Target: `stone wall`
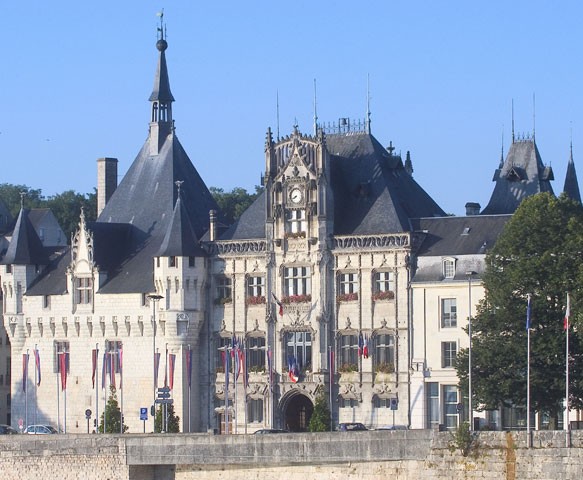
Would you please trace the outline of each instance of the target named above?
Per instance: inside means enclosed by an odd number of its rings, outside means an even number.
[[[583,478],[583,432],[572,432],[570,439],[571,446],[567,448],[565,432],[533,432],[532,448],[527,448],[525,432],[485,432],[480,434],[467,455],[463,457],[449,432],[413,431],[342,432],[315,434],[213,436],[209,435],[102,435],[0,436],[0,470],[4,480],[38,478],[101,480],[202,480],[236,478],[240,480],[262,479],[323,480],[342,478],[370,480],[392,478],[400,480],[435,479],[456,480],[482,478],[506,480],[566,480]]]

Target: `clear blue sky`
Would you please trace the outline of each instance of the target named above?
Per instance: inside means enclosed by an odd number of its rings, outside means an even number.
[[[206,184],[230,190],[238,185],[252,191],[264,169],[264,144],[266,128],[276,129],[276,91],[279,95],[281,134],[289,134],[296,119],[301,131],[311,134],[313,121],[313,80],[317,80],[317,108],[320,121],[334,121],[341,117],[361,118],[365,117],[367,74],[370,79],[372,132],[384,146],[392,142],[401,153],[411,150],[415,178],[448,213],[463,214],[467,200],[486,206],[493,188],[492,175],[499,162],[503,135],[506,152],[511,138],[511,102],[514,98],[516,133],[533,132],[533,92],[536,96],[536,138],[543,161],[555,169],[554,193],[562,191],[572,129],[575,164],[583,177],[583,64],[581,60],[583,4],[577,1],[413,1],[397,0],[359,1],[204,1],[103,0],[92,2],[65,0],[54,2],[22,0],[3,4],[3,64],[0,82],[2,97],[0,128],[1,182],[25,184],[49,195],[71,189],[83,193],[94,191],[97,157],[116,156],[123,176],[147,136],[150,96],[157,59],[156,41],[157,13],[163,6],[169,46],[167,56],[178,136]]]

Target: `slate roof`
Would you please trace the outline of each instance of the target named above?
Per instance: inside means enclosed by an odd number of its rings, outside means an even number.
[[[544,166],[534,139],[514,140],[505,160],[495,172],[493,179],[496,183],[492,195],[488,204],[481,213],[486,215],[514,213],[524,198],[543,192],[554,193],[550,182],[555,179],[551,168]]]
[[[49,254],[53,249],[44,247],[29,218],[29,209],[21,209],[12,233],[12,237],[5,254],[0,263],[4,264],[21,265],[47,265],[49,262]]]
[[[256,199],[243,213],[235,223],[222,234],[220,236],[220,240],[264,239],[266,236],[265,232],[266,214],[266,210],[265,190]]]
[[[179,195],[163,241],[157,256],[162,256],[166,257],[173,256],[202,256],[204,253],[200,245],[189,219],[189,215]]]
[[[572,147],[570,157],[568,164],[563,191],[570,199],[580,202],[581,204],[581,198],[579,186],[572,154]]]

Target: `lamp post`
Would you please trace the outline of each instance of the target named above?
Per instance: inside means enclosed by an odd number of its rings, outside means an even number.
[[[156,377],[157,377],[156,373],[157,368],[156,361],[156,303],[164,297],[157,294],[150,294],[146,296],[152,301],[153,313],[152,319],[153,329],[153,411],[154,431],[155,429],[155,409],[157,392]]]
[[[473,432],[473,416],[472,393],[472,328],[471,330],[472,322],[472,298],[471,294],[472,280],[472,276],[477,273],[473,271],[467,271],[466,273],[468,280],[468,306],[469,310],[468,319],[468,334],[469,338],[468,361],[468,396],[469,404],[468,408],[469,412],[469,430]]]

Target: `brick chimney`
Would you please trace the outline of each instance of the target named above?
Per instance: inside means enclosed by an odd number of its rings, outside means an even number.
[[[115,158],[109,158],[105,157],[97,160],[97,207],[97,216],[99,216],[115,190],[117,187],[117,168],[118,160]]]

